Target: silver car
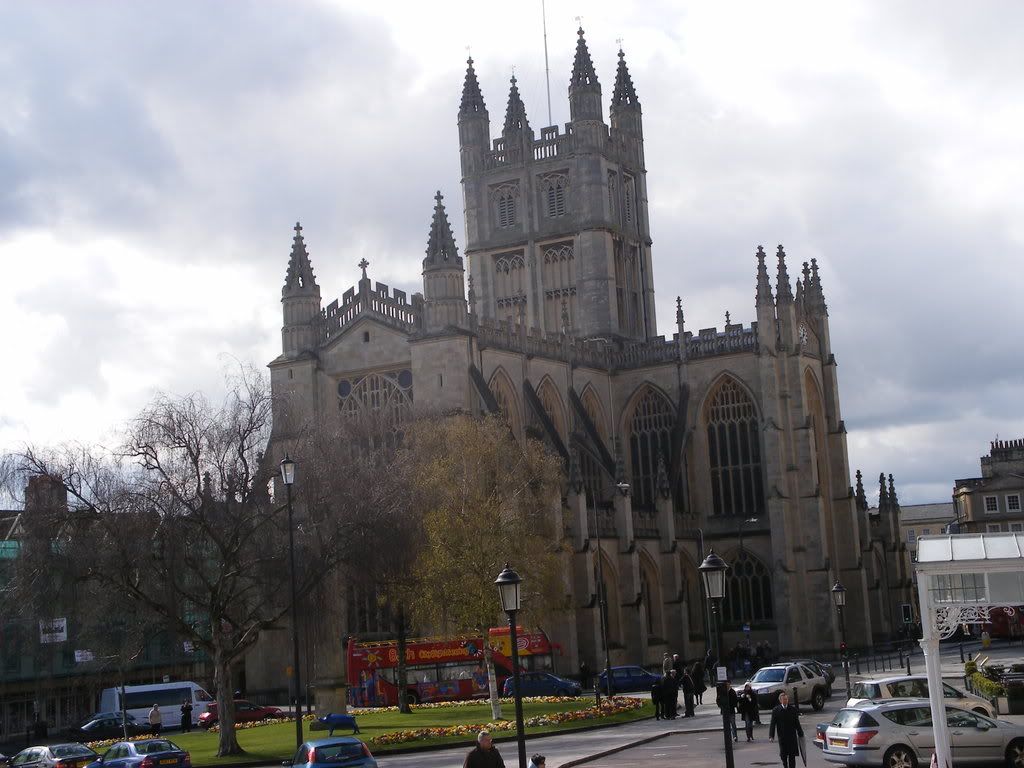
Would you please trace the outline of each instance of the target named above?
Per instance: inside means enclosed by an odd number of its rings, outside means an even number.
[[[927,678],[923,676],[908,676],[904,675],[859,682],[854,685],[851,691],[852,696],[845,705],[849,707],[857,706],[866,701],[878,703],[887,699],[920,698],[927,699],[929,695]],[[946,704],[965,709],[993,718],[996,713],[992,705],[983,698],[964,692],[944,682],[943,691]]]
[[[879,704],[864,704],[857,708],[843,708],[826,729],[822,754],[826,761],[854,766],[880,766],[884,768],[915,768],[928,765],[935,747],[929,703],[918,700],[894,700]],[[947,706],[946,713],[954,765],[1002,763],[1010,768],[1024,768],[1024,726],[990,718],[963,709]]]

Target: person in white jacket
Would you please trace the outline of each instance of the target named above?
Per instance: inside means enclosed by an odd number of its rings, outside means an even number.
[[[534,754],[529,761],[528,768],[545,768],[546,764],[546,760],[545,756],[538,754]]]
[[[157,704],[154,704],[149,712],[148,717],[151,732],[155,736],[159,736],[162,728],[162,714]]]

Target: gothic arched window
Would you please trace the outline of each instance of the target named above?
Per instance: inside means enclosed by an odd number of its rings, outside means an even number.
[[[726,576],[726,592],[723,604],[723,615],[725,626],[739,626],[745,623],[765,623],[773,620],[773,610],[771,576],[766,566],[757,558],[745,551],[741,551],[738,558],[731,564]]]
[[[499,310],[499,319],[505,318],[510,322],[518,322],[518,306],[526,304],[525,279],[525,263],[522,253],[506,253],[495,256],[494,265],[494,284],[496,304]]]
[[[739,384],[733,378],[726,378],[718,388],[708,406],[706,416],[708,449],[713,502],[713,514],[717,516],[756,517],[764,514],[765,508],[760,451],[759,422],[753,402]]]
[[[518,437],[521,433],[522,425],[518,403],[511,383],[504,371],[500,369],[493,375],[489,385],[497,403],[501,415],[505,420],[513,434]]]
[[[634,406],[629,425],[630,455],[632,474],[632,493],[634,506],[640,509],[653,510],[657,491],[657,472],[659,457],[669,466],[671,449],[671,434],[673,423],[673,409],[667,398],[649,386]]]
[[[572,330],[577,313],[576,304],[576,272],[573,247],[571,243],[564,243],[543,248],[543,285],[545,292],[545,327],[548,332],[559,332]],[[564,305],[568,319],[568,328],[563,329],[562,309]]]
[[[563,441],[567,440],[566,422],[565,413],[559,393],[550,379],[546,377],[537,390],[538,398],[559,436]]]
[[[397,429],[406,421],[413,405],[412,374],[410,370],[406,369],[400,371],[368,375],[351,379],[340,379],[337,385],[340,412],[348,419],[371,418],[388,427]]]
[[[591,421],[601,439],[607,446],[608,435],[607,422],[604,410],[599,398],[591,387],[588,386],[581,398],[584,410]]]
[[[499,228],[508,228],[517,224],[518,184],[503,184],[493,191],[493,195],[496,223]]]
[[[568,180],[565,174],[551,174],[542,179],[542,192],[546,210],[547,218],[555,218],[564,216],[567,211],[567,194]]]

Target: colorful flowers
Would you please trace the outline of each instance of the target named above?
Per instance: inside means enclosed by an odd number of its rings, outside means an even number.
[[[642,699],[630,697],[613,697],[602,701],[601,705],[531,717],[525,721],[526,728],[557,725],[564,723],[598,719],[642,708],[644,703]],[[490,723],[416,729],[392,732],[371,738],[371,742],[378,745],[389,745],[421,740],[450,737],[473,737],[482,729],[497,732],[515,730],[515,721],[501,720]],[[551,697],[537,697],[523,700],[552,702]],[[463,702],[444,702],[449,705],[466,704]],[[557,702],[564,702],[565,698],[553,700]]]

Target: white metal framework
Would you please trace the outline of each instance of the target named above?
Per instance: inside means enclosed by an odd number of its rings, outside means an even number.
[[[986,622],[994,610],[1013,612],[1013,606],[1024,603],[1024,534],[1013,533],[923,536],[918,539],[917,571],[922,623],[922,648],[924,652],[935,741],[935,751],[939,768],[952,768],[949,734],[942,692],[939,640],[952,635],[959,624]]]

